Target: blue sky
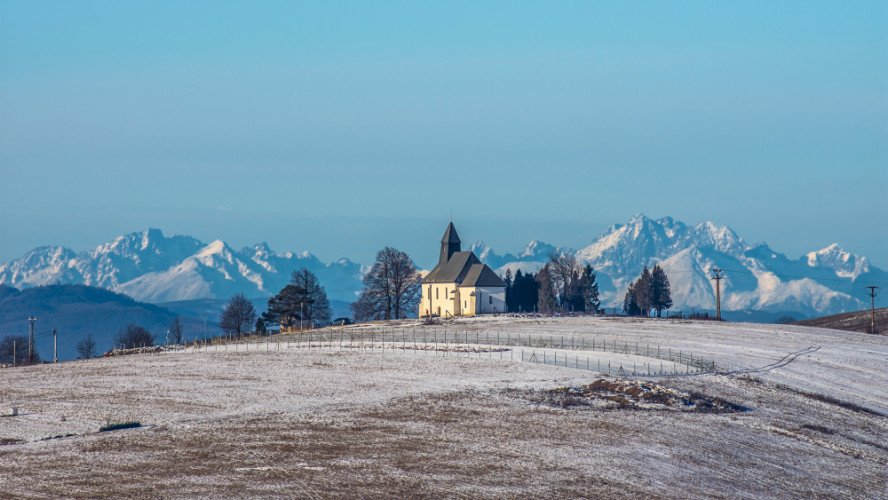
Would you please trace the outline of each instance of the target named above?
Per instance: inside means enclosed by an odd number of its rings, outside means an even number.
[[[422,266],[433,265],[440,237],[451,213],[465,242],[483,239],[501,253],[518,250],[532,238],[578,248],[589,244],[612,223],[625,223],[638,211],[655,218],[671,216],[692,225],[705,220],[729,226],[750,242],[762,241],[793,258],[836,242],[888,269],[888,5],[884,2],[450,2],[430,5],[426,2],[0,2],[0,263],[41,245],[61,245],[82,251],[124,233],[153,227],[210,241],[220,238],[237,247],[266,240],[276,252],[309,250],[325,260],[343,257],[366,263],[386,244],[405,250]]]

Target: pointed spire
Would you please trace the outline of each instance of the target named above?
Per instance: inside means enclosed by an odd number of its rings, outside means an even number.
[[[441,241],[441,252],[439,260],[439,263],[446,263],[454,253],[461,251],[461,240],[460,240],[451,219]]]
[[[453,243],[458,244],[462,243],[460,239],[451,220],[445,232],[441,242],[451,244]]]

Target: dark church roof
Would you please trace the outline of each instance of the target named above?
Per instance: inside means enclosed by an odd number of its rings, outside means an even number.
[[[490,267],[485,264],[473,264],[463,280],[460,286],[485,287],[506,287],[505,283]]]
[[[435,282],[439,283],[462,282],[472,265],[481,263],[472,251],[461,251],[453,254],[448,261],[444,263],[440,263],[424,278],[423,282]]]
[[[459,251],[461,242],[451,221],[441,241],[442,249],[438,265],[423,279],[423,283],[456,283],[462,286],[471,286],[506,287],[505,282],[488,266],[484,264],[470,251]]]

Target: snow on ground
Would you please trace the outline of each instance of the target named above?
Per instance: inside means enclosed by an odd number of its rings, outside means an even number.
[[[193,349],[0,370],[0,409],[18,407],[20,416],[0,418],[0,497],[217,497],[539,497],[543,496],[796,498],[800,496],[885,498],[888,487],[888,341],[886,337],[794,326],[613,318],[527,318],[483,317],[426,326],[411,321],[328,329],[306,336],[209,346]],[[582,388],[603,377],[614,381],[616,364],[622,365],[627,390],[664,391],[719,403],[710,409],[622,404],[623,398]],[[143,427],[98,433],[104,423],[139,421]],[[598,364],[610,362],[612,376],[598,373]]]

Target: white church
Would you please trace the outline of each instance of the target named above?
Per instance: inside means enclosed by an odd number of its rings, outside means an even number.
[[[490,267],[483,263],[470,251],[461,251],[461,242],[451,220],[442,239],[439,261],[435,268],[422,280],[422,297],[419,307],[419,317],[435,316],[442,317],[466,316],[506,312],[505,294],[507,285]]]

